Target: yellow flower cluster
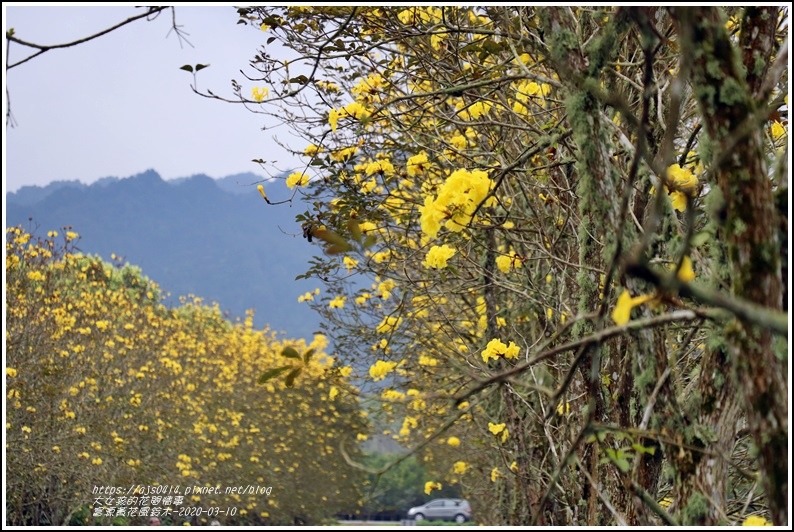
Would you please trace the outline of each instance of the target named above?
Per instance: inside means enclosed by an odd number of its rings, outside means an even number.
[[[398,327],[403,322],[401,317],[386,316],[377,327],[375,331],[379,334],[385,334],[390,332]]]
[[[489,102],[484,100],[479,100],[473,103],[466,108],[461,109],[458,114],[462,119],[472,119],[474,120],[478,119],[489,112],[493,105]]]
[[[333,82],[323,81],[325,80],[320,80],[315,83],[317,88],[323,91],[335,93],[340,91],[339,85]]]
[[[302,172],[292,172],[288,177],[286,181],[286,186],[292,190],[295,186],[306,186],[309,181],[309,176]]]
[[[515,96],[517,100],[527,103],[531,97],[543,97],[548,96],[551,92],[551,86],[545,83],[539,84],[533,81],[527,80],[520,83],[517,88]]]
[[[442,488],[442,484],[438,482],[428,481],[427,481],[424,488],[424,492],[428,495],[434,490],[441,490]]]
[[[359,120],[366,118],[370,114],[362,104],[354,101],[339,109],[331,109],[329,113],[329,124],[331,125],[332,131],[336,131],[339,118],[350,117]]]
[[[372,285],[372,287],[377,296],[384,300],[388,300],[391,296],[392,291],[395,289],[396,285],[395,281],[392,279],[387,279]],[[388,325],[398,323],[395,321],[390,321]],[[373,255],[374,262],[382,262],[378,261]],[[387,328],[391,328],[390,326]]]
[[[458,461],[453,464],[453,472],[456,474],[461,475],[465,474],[468,469],[469,469],[469,465],[466,462],[462,461]]]
[[[262,102],[269,94],[269,89],[266,87],[253,87],[252,90],[252,99],[257,102]]]
[[[434,246],[427,252],[425,261],[423,263],[424,267],[430,269],[444,269],[447,265],[447,261],[455,255],[456,250],[445,244],[441,246]]]
[[[425,198],[424,205],[419,208],[421,216],[420,221],[422,231],[429,238],[435,238],[441,227],[441,223],[446,220],[445,227],[454,232],[459,232],[471,221],[475,211],[486,198],[493,184],[486,171],[460,169],[452,173],[439,188],[438,194],[434,199],[431,195]],[[490,205],[495,198],[491,198],[486,205]]]
[[[515,113],[525,115],[530,114],[529,103],[531,98],[540,98],[548,96],[551,91],[551,86],[545,83],[539,84],[533,81],[526,80],[522,82],[516,87],[515,98],[512,108]]]
[[[346,255],[343,259],[343,263],[347,269],[348,273],[354,269],[358,266],[358,261],[355,259]]]
[[[409,177],[415,177],[424,174],[429,167],[429,163],[427,155],[424,151],[419,154],[408,158],[406,165],[406,172]]]
[[[507,274],[514,270],[522,267],[524,262],[513,253],[512,253],[508,255],[501,255],[496,258],[496,264],[498,269],[503,273]]]
[[[518,358],[520,353],[520,349],[514,342],[510,341],[509,345],[505,345],[500,339],[492,339],[487,345],[482,354],[483,361],[487,363],[491,359],[497,359],[502,356],[508,359]]]
[[[357,145],[348,147],[336,150],[331,153],[331,159],[337,162],[344,162],[350,159],[358,152],[359,148]]]
[[[505,423],[496,424],[491,422],[489,422],[488,427],[490,432],[495,435],[499,435],[502,431],[504,431],[506,427]]]
[[[496,482],[497,479],[503,477],[498,467],[494,467],[491,472],[490,476],[491,482]]]
[[[431,24],[439,24],[443,19],[443,13],[441,9],[437,7],[411,7],[398,13],[398,18],[404,25]]]
[[[434,367],[438,365],[438,360],[432,357],[425,354],[421,354],[419,358],[418,363],[422,366],[427,366]]]
[[[741,526],[772,526],[774,525],[765,518],[761,516],[755,515],[748,516],[743,522]]]
[[[378,360],[374,365],[370,367],[369,372],[370,375],[374,381],[382,380],[390,373],[394,370],[397,365],[397,362]]]
[[[385,159],[378,159],[380,160],[373,161],[367,164],[364,169],[366,175],[370,176],[374,174],[388,175],[392,175],[394,172],[394,167],[391,162]]]
[[[400,436],[409,436],[411,429],[414,429],[418,427],[418,420],[414,417],[410,416],[406,416],[404,419],[403,424],[399,432]]]
[[[774,121],[770,128],[771,137],[776,141],[787,135],[786,127],[779,121]]]
[[[321,289],[317,288],[312,292],[307,292],[302,295],[298,297],[298,302],[306,302],[313,301],[315,296],[320,294],[320,290]]]
[[[329,308],[344,308],[344,305],[346,300],[346,296],[338,296],[331,300],[329,304]]]
[[[355,96],[358,101],[367,101],[371,100],[373,95],[383,90],[387,84],[386,80],[378,73],[371,73],[351,89],[351,93]]]
[[[489,422],[488,427],[489,431],[495,436],[501,435],[500,440],[503,444],[506,442],[509,436],[509,431],[506,427],[506,423],[501,423],[497,424]]]
[[[382,392],[381,396],[384,400],[391,401],[401,401],[405,398],[405,394],[395,390],[389,389]]]
[[[667,173],[667,179],[674,184],[675,190],[668,189],[669,195],[674,209],[682,212],[686,210],[687,196],[692,196],[695,192],[698,184],[698,180],[691,171],[685,168],[681,168],[677,163],[668,168]]]

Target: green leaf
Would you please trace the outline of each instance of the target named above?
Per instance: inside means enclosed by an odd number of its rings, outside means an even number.
[[[470,43],[466,45],[461,49],[461,52],[471,53],[478,52],[482,51],[482,47],[475,43]]]
[[[630,469],[630,464],[621,450],[616,451],[608,448],[606,451],[607,456],[610,461],[620,469],[623,473],[627,473]]]
[[[282,350],[281,355],[282,356],[288,358],[296,359],[300,359],[301,358],[299,354],[293,347],[289,346],[287,346]]]
[[[278,376],[283,373],[287,370],[292,368],[294,366],[288,365],[287,366],[283,366],[271,369],[262,374],[259,378],[258,381],[259,384],[263,384],[269,380],[273,378]]]
[[[628,473],[630,469],[630,463],[626,459],[621,457],[617,457],[614,461],[615,465],[624,473]]]
[[[284,381],[286,386],[291,389],[294,385],[294,382],[297,376],[301,373],[302,369],[303,368],[296,368],[288,374]]]
[[[347,241],[341,236],[334,232],[327,229],[317,229],[313,231],[312,236],[320,239],[324,241],[329,244],[336,244],[341,246],[348,245]]]
[[[692,247],[698,248],[713,238],[711,234],[707,231],[702,231],[695,234],[692,238],[691,243]]]
[[[304,354],[303,360],[305,365],[309,364],[308,363],[315,351],[314,349],[308,349]]]
[[[489,55],[497,55],[503,49],[503,45],[492,40],[488,39],[482,43],[482,48],[478,56],[481,61],[485,60]]]
[[[344,253],[351,250],[352,248],[346,241],[343,245],[339,244],[333,244],[329,245],[325,248],[325,252],[330,255],[335,255],[339,254]]]
[[[301,75],[294,77],[289,80],[289,83],[298,83],[302,85],[304,85],[308,83],[308,77],[302,74]]]
[[[192,73],[194,70],[192,66],[190,65],[183,65],[183,66],[179,68],[181,69]]]
[[[197,64],[195,67],[195,71],[197,72],[201,70],[210,66],[209,64]]]
[[[266,24],[268,26],[275,29],[281,26],[281,21],[279,17],[271,15],[269,15],[262,20],[262,24]]]
[[[638,443],[633,443],[631,447],[636,451],[640,453],[645,453],[651,455],[651,456],[655,454],[656,447],[646,447]]]
[[[367,249],[376,243],[376,236],[374,235],[368,235],[361,246],[365,249]]]
[[[356,219],[350,218],[347,223],[348,228],[351,234],[356,241],[360,243],[362,238],[362,232],[359,226],[359,222]]]
[[[504,45],[493,40],[489,38],[482,44],[482,48],[491,54],[496,54],[500,52],[504,47]]]

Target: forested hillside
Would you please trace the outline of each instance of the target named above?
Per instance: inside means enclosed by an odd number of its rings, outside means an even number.
[[[294,223],[294,216],[302,206],[298,197],[293,205],[267,206],[257,192],[254,184],[263,179],[253,174],[231,176],[217,181],[202,175],[165,182],[154,170],[127,178],[106,178],[89,186],[76,182],[56,182],[44,187],[26,187],[7,195],[6,227],[19,225],[40,235],[69,225],[81,237],[76,247],[85,254],[97,254],[109,261],[114,254],[124,262],[140,267],[145,275],[160,285],[170,304],[178,302],[179,296],[194,295],[216,303],[233,317],[242,317],[247,309],[256,309],[255,322],[259,327],[267,324],[277,331],[285,331],[289,336],[310,338],[318,328],[318,317],[305,305],[297,301],[301,295],[320,286],[310,280],[295,281],[295,277],[305,272],[309,258],[322,251],[302,238],[300,226]]]

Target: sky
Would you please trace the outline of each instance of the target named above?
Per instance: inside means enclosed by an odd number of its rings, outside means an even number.
[[[26,185],[44,185],[55,180],[78,180],[88,184],[106,176],[128,177],[152,168],[166,180],[203,173],[215,178],[243,172],[268,173],[251,159],[278,160],[278,169],[287,170],[299,164],[272,140],[274,135],[281,141],[303,147],[284,126],[278,127],[268,118],[245,109],[242,105],[224,103],[197,96],[190,88],[193,76],[179,68],[186,64],[210,64],[197,75],[198,87],[232,98],[231,79],[241,82],[245,96],[255,84],[246,80],[239,70],[247,71],[248,62],[265,43],[266,35],[253,26],[237,25],[238,17],[232,3],[207,6],[176,5],[176,20],[193,46],[182,44],[171,29],[171,11],[162,12],[154,21],[139,20],[87,43],[50,51],[6,72],[6,40],[3,44],[3,88],[3,115],[9,103],[15,126],[6,126],[3,145],[3,192],[13,192]],[[69,42],[97,32],[143,11],[132,4],[73,5],[66,7],[3,3],[4,31],[12,27],[20,40],[47,45]],[[10,42],[8,64],[28,56],[30,49]]]

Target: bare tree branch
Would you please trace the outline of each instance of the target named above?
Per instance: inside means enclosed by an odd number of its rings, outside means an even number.
[[[126,25],[141,19],[154,20],[158,14],[169,7],[149,7],[146,12],[129,18],[117,24],[99,32],[67,43],[48,45],[37,44],[20,39],[14,35],[13,30],[6,31],[6,39],[17,44],[38,50],[38,51],[15,63],[7,64],[6,70],[9,70],[27,62],[51,50],[66,48],[75,46],[93,40],[109,33]],[[169,9],[175,10],[174,6]]]

